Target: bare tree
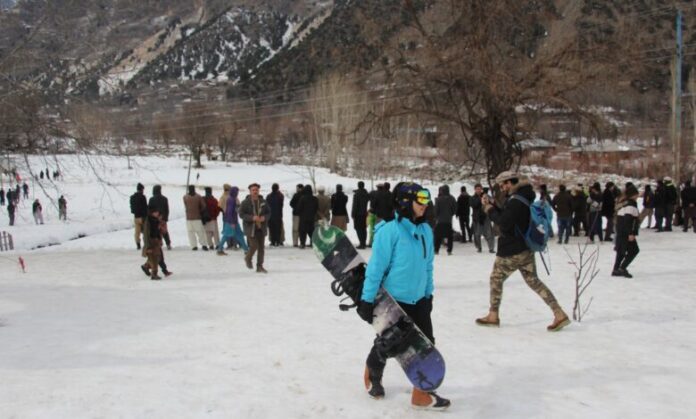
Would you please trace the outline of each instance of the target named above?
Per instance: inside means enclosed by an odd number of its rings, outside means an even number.
[[[578,253],[579,255],[577,259],[570,255],[567,248],[563,247],[568,257],[571,265],[575,267],[574,278],[574,295],[573,320],[580,322],[588,310],[593,298],[590,298],[589,302],[583,307],[581,303],[581,297],[599,273],[597,266],[599,258],[599,247],[595,247],[589,255],[587,253],[590,245],[586,243],[583,247],[578,243]]]

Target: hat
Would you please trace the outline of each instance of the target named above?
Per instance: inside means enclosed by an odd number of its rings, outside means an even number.
[[[668,176],[665,176],[663,179],[664,182],[672,182],[672,178]]]
[[[318,186],[317,188],[317,192],[320,193],[324,193],[325,191],[325,187],[323,186]]]
[[[223,186],[223,190],[229,191],[231,189],[231,185],[227,183],[226,182]]]
[[[496,177],[495,182],[499,184],[512,179],[518,179],[519,175],[516,173],[512,171],[505,171],[501,173]]]
[[[142,183],[138,183],[137,186],[136,190],[137,189],[139,191],[144,190],[144,185]]]

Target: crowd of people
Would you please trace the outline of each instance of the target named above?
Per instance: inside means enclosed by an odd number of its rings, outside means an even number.
[[[0,188],[0,206],[6,206],[10,226],[14,226],[20,202],[23,200],[30,201],[30,188],[26,181],[22,181],[20,177],[15,173],[11,173],[12,177],[14,178],[16,183],[14,187],[8,187],[6,192],[4,188]],[[38,198],[31,203],[31,211],[35,224],[40,225],[44,224],[43,211],[43,207]],[[59,220],[67,221],[67,201],[62,194],[57,201]],[[34,180],[39,181],[44,179],[44,171],[42,170],[39,175],[34,175]],[[61,174],[57,170],[53,172],[53,179],[57,180]],[[50,180],[50,176],[47,167],[46,172],[46,179]]]
[[[618,257],[612,275],[632,277],[627,268],[638,253],[636,238],[639,226],[647,219],[647,226],[659,232],[669,232],[677,224],[686,232],[690,226],[696,232],[696,188],[686,181],[678,191],[669,176],[657,181],[655,191],[647,184],[642,193],[629,181],[622,191],[614,182],[607,182],[603,189],[597,181],[587,188],[582,183],[569,188],[563,184],[558,185],[556,193],[552,194],[545,185],[540,185],[536,192],[550,219],[555,212],[557,230],[549,233],[560,244],[568,244],[571,237],[585,236],[589,242],[612,240],[622,257]],[[273,184],[270,193],[264,197],[260,192],[260,184],[254,183],[248,186],[249,193],[241,200],[239,187],[224,183],[221,196],[216,198],[211,187],[204,187],[204,196],[199,195],[191,184],[183,198],[189,247],[193,250],[214,250],[221,256],[228,255],[224,250],[242,248],[246,266],[260,273],[267,273],[264,262],[267,235],[271,247],[284,246],[286,242],[285,225],[283,215],[286,199],[278,184]],[[388,182],[377,184],[375,189],[369,192],[361,180],[354,191],[349,213],[349,199],[340,184],[335,185],[335,193],[328,195],[324,186],[318,186],[315,194],[312,185],[297,184],[289,203],[292,212],[291,229],[292,246],[302,249],[312,245],[312,235],[316,222],[323,220],[344,230],[352,223],[358,238],[357,248],[362,250],[373,245],[375,225],[395,218],[394,192]],[[455,241],[473,244],[477,252],[483,252],[483,238],[489,253],[496,253],[496,239],[499,247],[502,230],[485,204],[492,202],[504,203],[505,191],[493,192],[477,183],[472,194],[463,185],[457,198],[451,195],[449,185],[439,186],[437,197],[428,204],[423,217],[433,230],[434,251],[437,255],[444,244],[448,255],[452,254]],[[136,193],[131,196],[130,203],[134,219],[136,248],[141,249],[141,238],[149,226],[148,248],[164,245],[171,250],[171,240],[167,228],[169,205],[160,185],[154,185],[149,203],[145,197],[143,184],[138,184]],[[156,280],[158,262],[149,264],[150,275]],[[64,218],[65,199],[61,196],[61,214]],[[639,212],[637,200],[642,197],[644,207]],[[459,232],[453,226],[454,218],[458,218]],[[158,223],[150,220],[155,212]]]

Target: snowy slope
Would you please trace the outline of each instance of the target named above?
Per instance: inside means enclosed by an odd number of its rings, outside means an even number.
[[[262,417],[267,418],[419,418],[433,415],[410,410],[408,383],[395,362],[389,362],[384,381],[388,397],[380,402],[369,399],[362,388],[362,367],[374,334],[353,312],[341,313],[329,288],[329,277],[310,250],[283,248],[266,250],[268,275],[260,276],[245,269],[239,251],[225,257],[187,250],[180,200],[186,175],[185,161],[161,158],[138,159],[139,168],[129,172],[121,159],[104,159],[101,174],[115,186],[110,204],[95,179],[81,180],[88,170],[70,161],[75,157],[60,157],[70,169],[59,190],[68,196],[70,223],[64,225],[51,218],[48,225],[33,226],[24,221],[12,231],[23,250],[45,241],[47,227],[62,245],[0,254],[0,412],[2,417],[33,418],[123,417],[134,418]],[[696,234],[679,232],[658,234],[644,230],[638,240],[642,251],[632,268],[634,280],[610,278],[611,245],[600,245],[600,275],[587,293],[595,298],[585,320],[553,335],[545,331],[552,314],[515,273],[506,284],[499,329],[478,328],[472,320],[486,312],[492,255],[475,253],[472,245],[456,244],[453,256],[438,256],[435,263],[435,337],[448,365],[448,374],[439,392],[454,402],[448,414],[463,418],[642,418],[691,417],[696,403],[689,395],[696,376],[693,356],[696,339],[694,268]],[[126,200],[138,179],[147,185],[160,181],[173,209],[172,235],[176,248],[165,256],[174,276],[161,282],[148,281],[138,267],[143,260],[133,246],[131,228],[108,233],[109,228],[129,225]],[[228,182],[242,186],[258,179],[265,193],[276,180],[284,191],[309,180],[303,168],[279,166],[216,165],[201,171],[199,185]],[[560,246],[551,246],[551,276],[540,274],[568,311],[572,309],[572,271]],[[339,180],[351,188],[355,181],[318,171],[319,184],[332,185]],[[81,228],[92,229],[89,238],[64,241]],[[22,254],[28,271],[22,275],[14,259]],[[0,224],[7,225],[4,212]]]

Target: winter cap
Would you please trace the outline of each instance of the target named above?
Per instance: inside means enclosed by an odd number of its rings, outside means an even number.
[[[358,184],[357,183],[359,189],[363,189],[365,185],[363,181],[359,181]]]
[[[136,189],[139,191],[143,191],[145,189],[143,184],[142,183],[138,183]]]
[[[204,189],[206,197],[207,196],[212,196],[212,187],[206,187]]]
[[[496,183],[500,184],[513,179],[519,179],[519,175],[516,173],[512,171],[504,171],[497,176],[495,180]]]
[[[668,176],[665,176],[663,179],[664,182],[672,182],[672,178]]]
[[[279,185],[277,183],[273,183],[271,188],[273,192],[274,191],[278,191],[279,189]]]
[[[195,186],[193,185],[189,185],[188,188],[188,192],[190,195],[194,195],[195,193]]]
[[[336,187],[336,191],[339,192],[343,190],[343,188],[341,184],[337,184]]]
[[[317,188],[317,192],[323,194],[325,191],[325,187],[323,186],[318,186]]]

